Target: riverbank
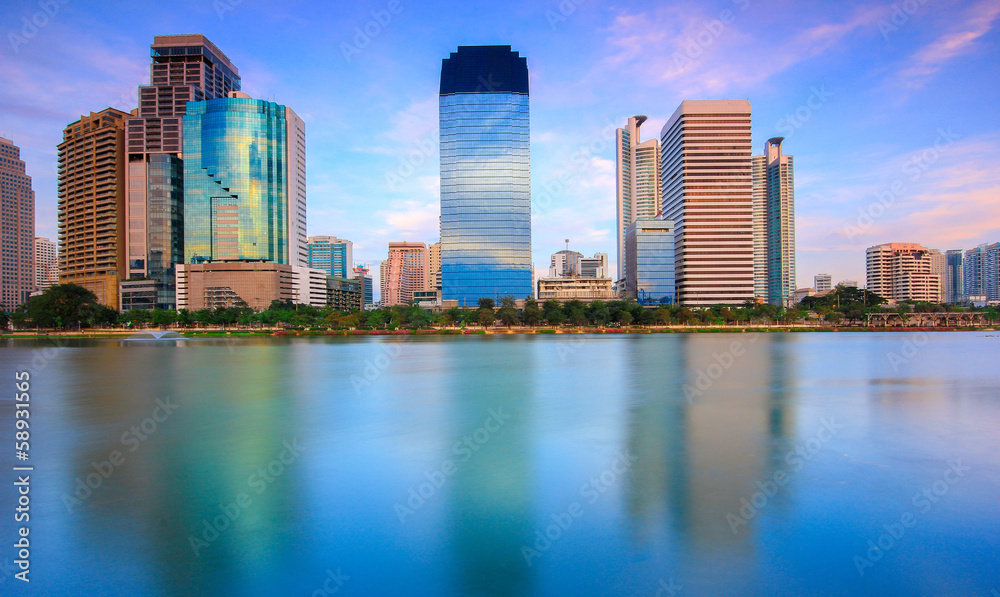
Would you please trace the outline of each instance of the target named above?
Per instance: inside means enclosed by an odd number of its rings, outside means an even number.
[[[276,328],[258,329],[178,328],[118,329],[104,329],[89,331],[45,331],[27,330],[0,334],[0,339],[37,339],[44,338],[119,339],[142,335],[175,332],[186,338],[213,337],[312,336],[399,336],[422,335],[550,335],[555,334],[564,335],[688,333],[777,333],[822,332],[828,333],[901,332],[998,331],[998,326],[966,327],[893,327],[828,326],[794,325],[790,326],[676,326],[582,327],[564,327],[560,328],[542,327],[531,328],[526,326],[482,328],[455,328],[449,327],[412,330],[303,330]]]

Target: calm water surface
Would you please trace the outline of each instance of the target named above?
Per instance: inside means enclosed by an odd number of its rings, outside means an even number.
[[[0,404],[0,443],[3,447],[0,595],[650,595],[1000,595],[1000,336],[986,332],[921,334],[712,334],[628,336],[393,337],[140,341],[4,341],[0,346],[0,376],[9,386]],[[32,370],[31,585],[13,580],[13,399],[14,371]]]

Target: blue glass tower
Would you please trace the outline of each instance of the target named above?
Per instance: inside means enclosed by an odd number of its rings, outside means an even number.
[[[287,139],[286,107],[272,102],[238,97],[232,97],[189,103],[183,125],[184,185],[184,262],[199,263],[210,261],[257,260],[287,264],[289,260],[289,237]]]
[[[481,297],[497,298],[506,295],[522,298],[532,296],[528,72],[526,61],[508,46],[462,46],[443,61],[440,86],[441,226],[441,257],[442,299],[458,300],[460,306],[474,306]]]
[[[667,220],[637,220],[626,229],[625,237],[626,259],[625,269],[626,295],[636,299],[638,303],[645,305],[656,305],[675,304],[676,297],[674,222]]]

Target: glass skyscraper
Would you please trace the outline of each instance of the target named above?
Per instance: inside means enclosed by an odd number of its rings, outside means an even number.
[[[673,222],[665,220],[636,220],[625,231],[625,273],[626,295],[644,305],[656,305],[671,304],[676,303],[674,227]]]
[[[233,97],[188,103],[183,129],[184,157],[184,262],[255,260],[298,265],[294,245],[299,232],[304,237],[305,216],[295,213],[298,207],[295,174],[298,161],[304,174],[304,153],[296,150],[296,143],[289,133],[298,117],[284,106],[271,102],[252,99],[236,91]]]
[[[440,85],[441,227],[441,255],[442,299],[459,301],[459,306],[474,306],[481,297],[497,298],[508,294],[522,299],[532,295],[528,72],[526,60],[508,46],[462,46],[443,61]]]
[[[308,267],[324,270],[328,275],[343,278],[353,278],[353,243],[348,240],[322,235],[308,237],[307,247]]]

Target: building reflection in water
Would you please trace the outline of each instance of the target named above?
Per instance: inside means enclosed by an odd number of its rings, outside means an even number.
[[[752,518],[735,533],[726,520],[727,513],[738,514],[742,499],[757,490],[756,483],[770,477],[784,462],[794,427],[790,376],[794,370],[788,338],[778,334],[682,334],[667,342],[634,342],[631,347],[631,412],[628,431],[628,448],[639,457],[629,478],[628,507],[637,548],[649,552],[677,550],[694,557],[709,557],[722,551],[751,560],[754,553],[756,520]],[[680,566],[674,562],[662,565]]]
[[[297,439],[290,421],[290,383],[286,378],[295,366],[287,360],[288,351],[273,351],[243,341],[237,352],[222,340],[164,346],[121,346],[130,352],[128,362],[145,364],[127,371],[116,367],[115,351],[96,352],[107,360],[91,359],[87,382],[80,384],[76,401],[92,401],[81,411],[108,418],[102,428],[121,431],[153,416],[157,398],[169,397],[178,408],[130,452],[132,441],[123,449],[117,437],[109,435],[110,444],[98,445],[77,464],[81,475],[86,475],[91,462],[117,448],[125,453],[126,463],[114,472],[113,480],[96,492],[83,524],[97,525],[109,520],[145,528],[140,533],[128,528],[129,536],[146,538],[146,545],[130,546],[151,555],[147,572],[155,572],[157,577],[148,580],[166,594],[201,594],[215,587],[219,594],[250,594],[278,584],[280,579],[260,577],[272,570],[275,558],[284,557],[283,547],[293,543],[300,507],[295,503],[301,481],[286,443]],[[100,384],[109,375],[128,378],[114,384]],[[107,508],[126,512],[109,515]],[[149,351],[137,358],[133,351]],[[283,455],[290,464],[279,464]],[[82,532],[95,533],[95,527]]]
[[[448,518],[446,524],[457,568],[457,595],[521,596],[531,594],[531,570],[526,565],[520,549],[525,539],[533,533],[532,404],[538,398],[535,384],[536,350],[540,350],[540,343],[524,345],[532,339],[521,336],[487,338],[477,346],[478,357],[471,366],[454,372],[446,392],[453,414],[449,431],[455,443],[464,438],[480,448],[471,452],[471,448],[460,448],[461,456],[452,451],[453,442],[447,449],[459,468],[449,483]],[[483,426],[491,412],[510,415],[495,432],[491,432]],[[461,341],[447,345],[456,352],[468,350]],[[470,449],[468,460],[463,463],[465,449]],[[456,355],[449,355],[456,363],[462,359]],[[480,445],[478,441],[488,436],[488,441]],[[511,344],[522,344],[512,349]]]

